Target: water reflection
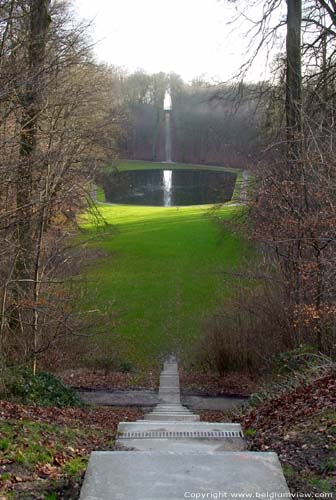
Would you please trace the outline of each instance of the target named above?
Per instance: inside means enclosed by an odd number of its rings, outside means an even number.
[[[168,206],[176,206],[206,204],[219,203],[228,201],[232,198],[236,177],[235,173],[201,170],[140,170],[107,174],[103,177],[103,184],[106,200],[113,203],[141,205]]]
[[[163,177],[164,197],[164,206],[171,206],[172,204],[172,170],[164,170],[163,173]]]

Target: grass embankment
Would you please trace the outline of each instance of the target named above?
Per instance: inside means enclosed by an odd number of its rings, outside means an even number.
[[[101,248],[107,254],[87,269],[89,300],[83,307],[102,310],[109,308],[115,313],[114,324],[107,324],[95,329],[92,342],[97,348],[90,354],[90,363],[107,364],[117,357],[132,365],[151,366],[164,353],[173,350],[187,356],[191,354],[193,344],[200,334],[204,317],[211,313],[230,291],[230,281],[224,286],[223,273],[235,267],[250,251],[239,238],[229,233],[223,233],[209,212],[209,206],[170,208],[99,205],[100,213],[111,228],[101,232],[99,240],[92,242],[91,246]],[[226,206],[216,215],[228,220],[239,213],[243,208]],[[99,235],[99,230],[92,221],[87,219],[82,223],[87,235]]]
[[[0,401],[0,500],[21,499],[40,499],[49,500],[78,498],[82,479],[90,453],[94,450],[114,450],[118,423],[125,420],[135,420],[142,417],[143,412],[135,408],[91,409],[69,408],[65,409],[55,408],[46,408],[35,406],[26,406]]]

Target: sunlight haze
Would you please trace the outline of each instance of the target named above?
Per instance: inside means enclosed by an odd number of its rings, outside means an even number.
[[[95,53],[99,61],[122,67],[130,71],[142,69],[150,73],[162,71],[167,72],[174,72],[180,75],[187,81],[200,76],[217,81],[224,81],[232,78],[246,58],[247,44],[245,34],[250,26],[241,20],[234,27],[228,24],[237,14],[233,5],[216,0],[172,0],[168,3],[161,0],[97,0],[75,0],[74,4],[78,18],[93,20],[91,35],[95,44]],[[264,57],[261,65],[257,60],[248,77],[256,80],[265,78],[265,70]]]

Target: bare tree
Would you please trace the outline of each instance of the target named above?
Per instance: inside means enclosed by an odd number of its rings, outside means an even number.
[[[286,74],[286,113],[287,135],[287,141],[288,161],[292,160],[297,161],[301,155],[302,113],[302,86],[301,63],[301,34],[302,12],[302,5],[301,0],[287,0],[288,9],[287,16],[286,56],[287,69]]]
[[[116,153],[119,124],[119,109],[117,89],[113,72],[106,68],[95,65],[91,55],[85,33],[86,26],[73,22],[64,2],[58,1],[50,5],[46,0],[23,0],[19,2],[6,2],[7,19],[0,26],[3,50],[0,54],[0,78],[4,88],[0,96],[0,148],[1,152],[0,233],[5,244],[1,249],[0,279],[1,289],[1,351],[4,356],[32,362],[35,371],[38,357],[55,342],[59,335],[71,330],[70,294],[64,275],[71,253],[65,251],[66,236],[75,229],[77,213],[92,205],[90,198],[91,186],[98,166]]]

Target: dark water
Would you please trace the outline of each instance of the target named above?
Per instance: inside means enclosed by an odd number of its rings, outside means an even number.
[[[103,184],[106,200],[110,203],[156,206],[179,206],[205,204],[220,203],[228,201],[232,198],[236,177],[235,173],[201,170],[142,170],[105,174]]]

